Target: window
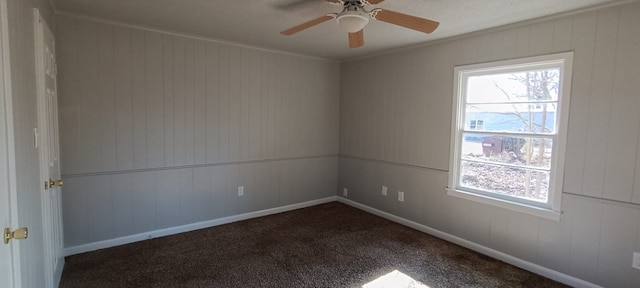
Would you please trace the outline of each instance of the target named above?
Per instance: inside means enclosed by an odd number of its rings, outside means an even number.
[[[455,93],[450,175],[447,194],[553,219],[559,219],[563,177],[564,155],[567,129],[572,57],[572,52],[455,67]]]

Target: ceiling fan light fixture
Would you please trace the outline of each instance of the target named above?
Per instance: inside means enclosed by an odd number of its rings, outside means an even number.
[[[339,27],[346,32],[350,33],[354,33],[359,31],[363,29],[365,25],[369,22],[369,18],[367,13],[365,13],[358,11],[346,11],[339,14],[336,18]]]

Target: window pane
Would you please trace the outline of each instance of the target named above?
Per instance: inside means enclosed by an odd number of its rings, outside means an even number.
[[[522,168],[506,167],[504,166],[473,162],[463,160],[461,164],[460,186],[506,196],[522,198],[538,202],[546,203],[548,199],[549,176],[548,172],[535,171]]]
[[[467,85],[467,103],[485,103],[508,102],[553,101],[558,101],[559,75],[559,69],[547,69],[543,70],[533,70],[525,72],[507,73],[476,76],[469,76]]]
[[[465,129],[474,130],[499,131],[542,133],[555,133],[556,111],[557,104],[553,103],[539,103],[537,104],[470,104],[465,106],[465,119],[473,119],[465,121],[470,124]],[[541,127],[545,127],[544,132]]]
[[[547,138],[513,137],[481,134],[467,133],[463,133],[462,149],[461,154],[463,160],[502,163],[512,165],[534,167],[545,169],[550,169],[552,153],[552,139]]]

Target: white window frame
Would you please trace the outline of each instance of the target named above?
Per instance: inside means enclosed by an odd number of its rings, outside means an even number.
[[[454,86],[451,141],[452,147],[450,156],[449,185],[447,189],[447,195],[461,198],[554,220],[560,220],[561,212],[561,202],[564,174],[564,166],[571,87],[573,56],[573,51],[553,54],[468,65],[456,66],[454,70]],[[552,149],[553,154],[550,166],[550,179],[548,197],[548,202],[540,205],[531,205],[530,201],[520,200],[514,196],[507,199],[503,197],[493,197],[484,193],[480,194],[459,185],[463,136],[466,99],[466,80],[472,76],[517,72],[543,68],[558,68],[560,72],[560,85],[556,115],[556,133],[553,137]]]

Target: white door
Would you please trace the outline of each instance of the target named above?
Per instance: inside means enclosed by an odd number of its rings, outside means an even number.
[[[0,231],[12,226],[10,211],[10,199],[9,195],[10,191],[9,158],[9,143],[7,127],[7,123],[6,90],[4,72],[6,71],[3,56],[0,54],[0,109],[0,202]],[[11,251],[12,247],[12,241],[8,244],[4,244],[4,240],[0,240],[0,287],[14,287],[13,278],[13,259]],[[5,31],[1,29],[4,28],[6,14],[0,13],[0,35],[2,35]],[[0,11],[5,7],[5,0],[2,0]],[[0,52],[2,54],[4,45],[0,45]]]
[[[6,0],[0,0],[0,226],[0,232],[4,232],[4,228],[16,228],[13,224],[17,223],[17,217],[12,218],[12,214],[17,215],[16,211],[12,210],[15,197],[15,192],[12,188],[13,179],[15,179],[15,175],[10,175],[11,171],[15,171],[13,163],[9,157],[14,153],[11,148],[12,132],[10,104],[9,75],[9,60],[7,48],[8,47],[7,6]],[[3,238],[0,242],[0,287],[8,287],[10,288],[19,286],[19,259],[14,259],[14,255],[18,255],[15,245],[13,240],[6,244],[4,242],[4,233],[2,233]],[[17,275],[15,279],[13,275]]]
[[[10,199],[9,194],[10,188],[8,162],[8,135],[6,127],[6,116],[5,95],[4,91],[0,91],[0,113],[2,113],[0,120],[0,226],[0,231],[13,226],[12,225],[10,211]],[[13,278],[13,269],[12,242],[5,244],[3,238],[0,242],[0,287],[14,287]]]
[[[62,235],[61,191],[62,181],[60,177],[59,154],[57,95],[56,81],[57,71],[55,52],[55,40],[51,30],[35,8],[36,46],[36,72],[38,92],[38,133],[41,169],[43,226],[44,226],[44,264],[47,287],[58,287],[64,263],[62,252],[63,245]]]

